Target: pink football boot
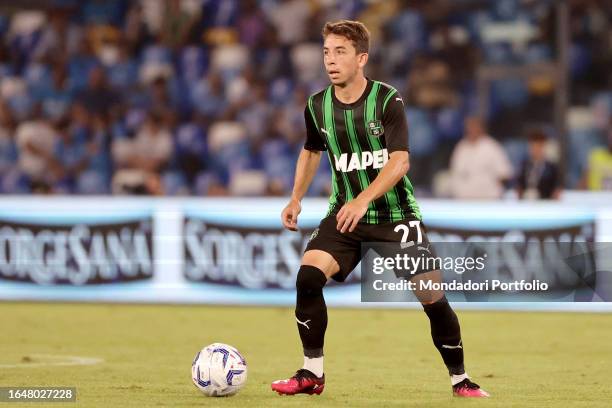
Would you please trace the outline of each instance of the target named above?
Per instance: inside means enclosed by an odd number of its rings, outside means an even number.
[[[458,397],[479,398],[486,397],[490,397],[489,393],[480,388],[479,384],[473,383],[468,377],[459,383],[453,386],[453,395]]]
[[[325,376],[318,377],[307,369],[299,369],[295,375],[288,379],[274,381],[271,385],[272,390],[281,395],[293,395],[303,393],[312,395],[313,394],[319,395],[324,391]]]

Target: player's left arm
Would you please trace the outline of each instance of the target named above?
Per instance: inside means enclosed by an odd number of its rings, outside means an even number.
[[[403,102],[397,91],[389,101],[383,114],[382,121],[385,139],[387,149],[389,153],[389,159],[372,183],[355,198],[344,205],[337,214],[337,229],[343,233],[347,231],[352,232],[360,220],[366,213],[369,203],[380,197],[393,188],[409,170],[408,129]]]

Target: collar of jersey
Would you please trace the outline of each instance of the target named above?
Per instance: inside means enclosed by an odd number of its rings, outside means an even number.
[[[346,110],[353,109],[360,106],[365,100],[369,94],[372,88],[373,81],[366,77],[367,83],[366,87],[359,99],[352,103],[346,104],[337,99],[335,93],[335,89],[333,85],[329,85],[332,87],[331,92],[333,103],[336,106]]]

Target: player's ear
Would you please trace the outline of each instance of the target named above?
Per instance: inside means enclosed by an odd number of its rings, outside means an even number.
[[[362,53],[358,55],[358,64],[360,68],[362,68],[367,64],[368,58],[368,53]]]

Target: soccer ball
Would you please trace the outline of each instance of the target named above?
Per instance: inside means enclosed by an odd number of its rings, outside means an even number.
[[[245,360],[235,347],[221,343],[214,343],[207,346],[195,355],[192,365],[192,379],[195,386],[207,396],[228,396],[236,394],[246,384],[247,376],[247,366]]]

